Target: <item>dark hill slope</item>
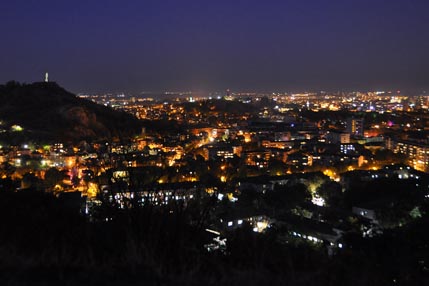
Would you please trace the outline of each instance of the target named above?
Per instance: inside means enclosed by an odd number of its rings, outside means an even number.
[[[5,85],[0,85],[0,119],[3,123],[3,130],[13,125],[21,125],[24,129],[25,137],[33,140],[44,141],[59,140],[63,141],[100,140],[122,139],[136,134],[141,129],[141,122],[131,115],[124,112],[120,112],[84,99],[79,98],[52,82],[48,83],[19,84],[12,82]]]

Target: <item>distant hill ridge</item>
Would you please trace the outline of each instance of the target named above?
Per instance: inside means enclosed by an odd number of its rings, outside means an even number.
[[[1,129],[6,130],[13,125],[23,126],[22,134],[10,134],[6,136],[19,136],[38,141],[71,141],[75,142],[85,140],[89,141],[100,140],[118,140],[128,138],[136,134],[141,130],[142,124],[138,119],[127,113],[115,110],[88,100],[80,98],[64,89],[54,82],[38,82],[30,84],[21,84],[13,81],[0,86],[0,113]]]

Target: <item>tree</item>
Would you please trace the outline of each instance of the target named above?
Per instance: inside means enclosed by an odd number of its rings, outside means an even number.
[[[273,191],[267,192],[266,197],[266,203],[271,206],[275,209],[282,211],[287,211],[300,204],[310,201],[312,197],[311,194],[304,184],[300,183],[295,183],[297,184],[275,185]]]
[[[288,166],[283,162],[279,160],[273,159],[272,158],[269,162],[269,168],[268,170],[271,175],[284,175],[286,172]]]
[[[259,208],[263,199],[262,194],[257,192],[255,189],[251,188],[247,189],[242,190],[240,195],[238,199],[238,206],[245,208],[251,207],[258,208]]]
[[[5,162],[1,164],[0,169],[0,174],[9,177],[16,171],[16,169],[13,165],[8,162]]]
[[[57,168],[53,167],[50,167],[45,173],[45,184],[48,189],[52,189],[55,185],[62,183],[63,180],[65,176],[63,172],[59,171]]]
[[[336,182],[332,181],[328,181],[321,184],[318,189],[317,187],[316,193],[318,196],[324,199],[325,203],[328,207],[337,206],[341,204],[343,198],[342,193],[342,188],[340,184]]]
[[[22,179],[21,182],[21,188],[25,189],[29,188],[33,188],[34,189],[39,190],[41,186],[39,178],[33,173],[27,173],[25,174],[24,174]]]
[[[9,177],[5,177],[7,178],[0,178],[0,191],[15,191],[18,186],[19,186],[18,182],[13,180]]]

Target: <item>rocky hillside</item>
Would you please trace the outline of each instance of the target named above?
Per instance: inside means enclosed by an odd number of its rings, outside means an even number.
[[[39,141],[82,141],[125,139],[138,133],[141,129],[141,122],[131,115],[124,112],[120,112],[84,99],[79,98],[52,82],[46,83],[21,84],[14,82],[10,82],[4,85],[0,85],[0,135],[3,140],[12,140],[18,137]]]

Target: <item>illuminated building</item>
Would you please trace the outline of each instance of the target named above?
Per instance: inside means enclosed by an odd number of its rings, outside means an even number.
[[[285,149],[292,149],[294,145],[294,142],[292,141],[277,141],[263,140],[261,144],[264,148],[268,148]]]
[[[328,132],[326,136],[327,141],[330,143],[334,143],[349,144],[350,142],[350,133],[340,132]]]
[[[407,141],[399,141],[392,145],[394,153],[404,154],[407,158],[409,164],[416,169],[420,171],[429,171],[429,145],[423,144]]]
[[[263,149],[261,150],[249,151],[243,152],[243,156],[245,161],[245,164],[251,166],[257,166],[260,168],[264,168],[268,167],[268,163],[270,159],[272,154],[270,150]]]
[[[352,144],[341,144],[340,147],[340,152],[344,154],[350,154],[350,153],[354,154],[356,151],[356,149],[354,145]]]
[[[289,154],[287,158],[287,162],[285,162],[289,165],[297,166],[301,167],[306,166],[312,166],[313,162],[313,158],[312,155],[307,154],[300,152],[294,152],[296,153]]]
[[[349,133],[353,136],[363,136],[364,134],[364,119],[362,118],[356,118],[352,117],[347,119],[347,132]]]
[[[224,158],[222,159],[234,158],[234,155],[241,156],[242,148],[242,146],[234,146],[232,145],[219,143],[219,144],[208,145],[203,148],[203,155],[206,160]]]

